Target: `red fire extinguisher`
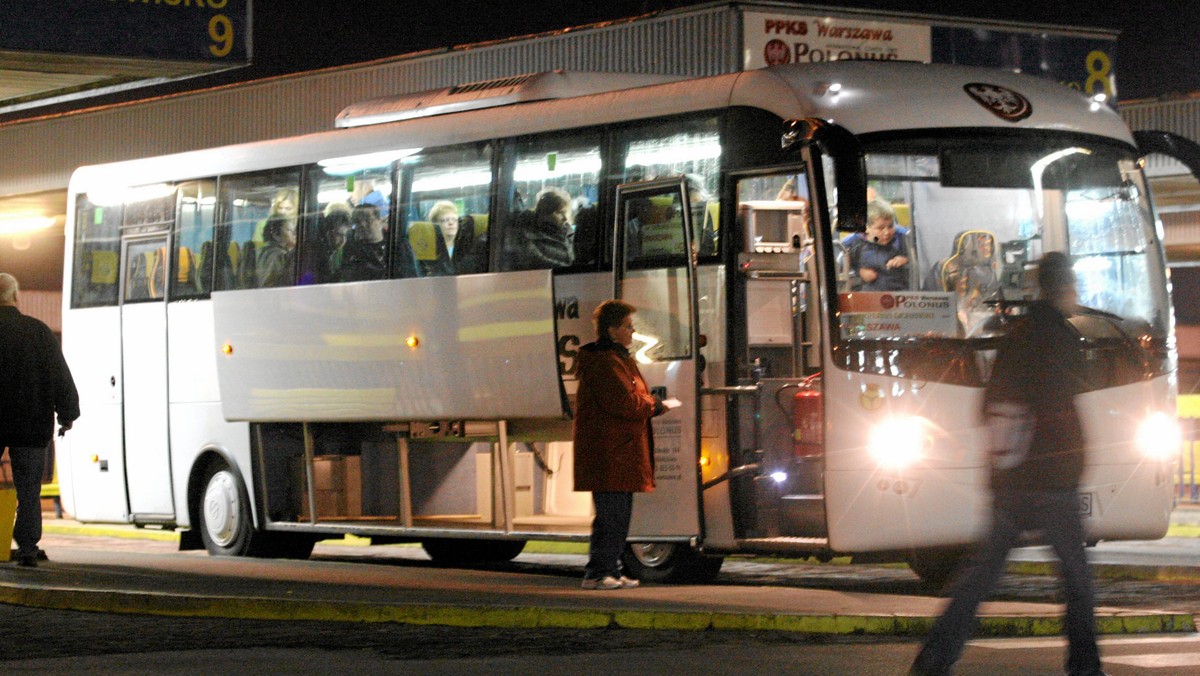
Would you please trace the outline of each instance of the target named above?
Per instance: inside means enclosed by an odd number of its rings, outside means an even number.
[[[822,392],[818,389],[810,389],[802,388],[795,393],[793,401],[794,447],[794,456],[799,457],[809,457],[818,456],[823,453],[823,419]]]

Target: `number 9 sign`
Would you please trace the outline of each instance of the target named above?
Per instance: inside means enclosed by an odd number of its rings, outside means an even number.
[[[234,33],[232,21],[225,14],[217,14],[212,17],[208,24],[208,33],[213,43],[207,48],[215,57],[225,57],[231,52],[234,42]]]

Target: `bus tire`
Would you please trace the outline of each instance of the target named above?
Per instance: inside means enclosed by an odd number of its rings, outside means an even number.
[[[668,543],[631,543],[626,546],[621,558],[626,574],[639,580],[660,583],[710,583],[716,578],[723,563],[723,557],[705,556],[691,548],[680,544]]]
[[[926,549],[913,551],[908,558],[908,564],[910,568],[921,580],[927,586],[940,591],[944,590],[952,580],[956,572],[968,557],[970,550],[961,547],[940,548]]]
[[[249,499],[245,488],[235,473],[223,461],[213,461],[206,469],[202,482],[198,514],[200,535],[206,549],[213,556],[252,556],[251,546],[254,534]]]
[[[510,561],[522,552],[527,542],[523,540],[481,540],[450,538],[423,539],[422,547],[434,562],[445,565],[495,564]]]

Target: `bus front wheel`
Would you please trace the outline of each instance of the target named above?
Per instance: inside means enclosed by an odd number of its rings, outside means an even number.
[[[671,543],[632,543],[627,545],[622,556],[622,561],[625,571],[634,578],[645,581],[661,583],[673,582],[682,583],[708,583],[715,579],[723,563],[723,557],[705,556],[684,545]]]
[[[206,472],[199,507],[200,533],[206,549],[211,555],[234,556],[249,556],[253,530],[250,515],[249,499],[239,479],[228,466],[220,462],[211,464]]]
[[[256,530],[253,525],[248,495],[238,476],[223,462],[214,462],[206,470],[199,508],[199,531],[206,550],[213,556],[243,556],[304,559],[310,557],[316,539],[309,534],[267,532]]]

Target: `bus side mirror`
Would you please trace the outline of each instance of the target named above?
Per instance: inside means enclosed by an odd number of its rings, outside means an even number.
[[[785,120],[781,141],[782,148],[786,151],[814,144],[834,162],[834,180],[837,190],[838,229],[844,231],[864,231],[866,226],[866,196],[867,186],[865,162],[865,154],[857,137],[841,126],[818,118]]]

